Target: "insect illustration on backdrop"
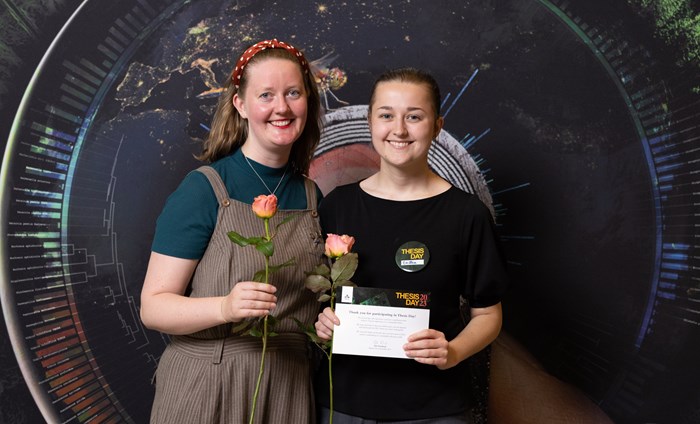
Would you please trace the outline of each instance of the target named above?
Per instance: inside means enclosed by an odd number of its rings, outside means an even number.
[[[329,96],[337,102],[343,105],[348,105],[349,103],[338,98],[333,92],[338,90],[346,84],[348,79],[345,71],[338,67],[330,67],[331,63],[339,56],[336,55],[332,56],[330,52],[322,57],[310,62],[319,91],[323,98],[326,111],[333,110],[329,105]]]

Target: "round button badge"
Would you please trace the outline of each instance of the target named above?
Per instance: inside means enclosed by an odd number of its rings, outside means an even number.
[[[430,257],[429,251],[426,245],[417,241],[410,241],[401,245],[397,250],[395,257],[395,261],[398,267],[404,271],[409,272],[416,272],[422,270],[428,264]]]

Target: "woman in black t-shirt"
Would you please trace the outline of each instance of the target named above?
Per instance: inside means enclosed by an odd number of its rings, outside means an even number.
[[[335,189],[325,198],[320,207],[321,223],[325,232],[352,235],[356,241],[353,249],[359,256],[359,266],[352,280],[360,287],[401,289],[430,292],[430,328],[410,335],[403,348],[408,360],[367,356],[337,355],[333,356],[334,415],[335,424],[389,422],[396,423],[470,423],[468,387],[471,381],[465,360],[488,346],[499,333],[502,321],[501,297],[507,285],[504,263],[495,235],[490,211],[476,196],[463,192],[433,172],[428,164],[428,150],[442,128],[443,118],[439,116],[440,94],[434,78],[425,72],[410,68],[385,72],[375,83],[369,105],[368,119],[374,148],[380,156],[380,170],[365,180]],[[329,415],[327,367],[321,365],[316,385],[320,422],[326,423]],[[407,243],[430,256],[421,267],[402,267],[396,257]],[[315,327],[318,335],[325,340],[332,337],[334,326],[343,325],[329,307],[319,314]],[[468,299],[472,317],[465,326],[461,320],[460,298]]]

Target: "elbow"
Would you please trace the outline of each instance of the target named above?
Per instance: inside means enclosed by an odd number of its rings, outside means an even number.
[[[146,328],[151,329],[152,329],[149,322],[147,314],[144,312],[144,308],[143,305],[140,309],[140,317],[141,321]]]
[[[498,304],[478,310],[472,310],[473,313],[471,318],[476,321],[477,319],[480,326],[483,330],[484,337],[488,345],[497,338],[501,331],[503,323],[503,315],[501,302]]]
[[[503,322],[502,308],[499,302],[497,311],[494,314],[493,324],[493,328],[491,342],[493,342],[498,336],[502,330]]]
[[[154,322],[153,315],[151,312],[153,306],[149,304],[148,299],[145,299],[142,295],[141,303],[141,307],[139,313],[141,321],[146,328],[152,330],[159,330],[156,327],[156,323]]]
[[[142,306],[140,310],[140,317],[141,321],[145,327],[152,330],[153,328],[148,315],[145,311],[145,308]]]

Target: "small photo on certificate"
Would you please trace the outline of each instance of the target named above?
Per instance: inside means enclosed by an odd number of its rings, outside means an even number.
[[[334,354],[344,354],[408,359],[402,347],[407,341],[409,335],[423,329],[429,328],[429,292],[421,292],[391,289],[355,287],[344,286],[340,288],[336,298],[335,312],[341,323],[334,330],[332,350]]]

